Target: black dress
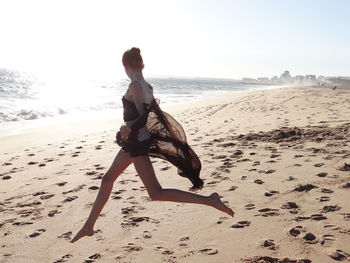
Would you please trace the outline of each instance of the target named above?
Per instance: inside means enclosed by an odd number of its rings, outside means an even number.
[[[167,113],[161,110],[159,106],[159,100],[152,99],[154,100],[149,104],[144,103],[145,113],[140,117],[134,102],[130,101],[123,97],[122,99],[124,112],[123,116],[125,121],[128,121],[137,119],[137,121],[132,124],[130,134],[127,141],[123,141],[120,136],[119,131],[117,134],[117,141],[118,145],[125,149],[138,143],[143,143],[137,141],[137,133],[140,128],[146,126],[151,135],[150,144],[148,150],[148,156],[160,158],[168,161],[178,168],[178,174],[189,179],[193,185],[190,190],[200,189],[203,185],[203,180],[200,178],[201,162],[196,154],[187,143],[186,135],[181,125],[171,116]]]

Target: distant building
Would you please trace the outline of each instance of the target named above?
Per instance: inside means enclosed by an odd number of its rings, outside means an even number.
[[[317,77],[317,81],[322,82],[327,82],[327,78],[324,76],[320,75]]]
[[[291,78],[291,76],[288,70],[285,70],[287,71],[283,71],[285,72],[281,74],[280,79],[281,81],[285,83],[290,82]]]
[[[316,81],[316,75],[306,75],[306,80],[315,81]]]
[[[350,77],[344,77],[341,76],[337,77],[328,77],[327,79],[332,85],[343,86],[350,86]]]
[[[272,84],[278,84],[279,83],[279,79],[278,76],[274,76],[270,78],[269,83]]]
[[[294,82],[297,84],[304,84],[305,80],[305,76],[301,75],[296,75],[294,78]]]
[[[308,85],[316,85],[317,83],[316,75],[306,75],[305,78],[305,83]]]
[[[260,77],[256,80],[260,83],[265,83],[265,84],[269,83],[269,78],[265,77]]]

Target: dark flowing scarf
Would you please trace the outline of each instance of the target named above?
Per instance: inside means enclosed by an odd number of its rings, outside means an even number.
[[[138,114],[134,103],[123,98],[124,114],[124,121],[137,118],[136,123],[132,125],[132,131],[128,138],[129,143],[137,141],[137,132],[140,127],[146,126],[151,134],[152,143],[149,149],[149,156],[163,159],[171,163],[178,168],[178,174],[189,179],[193,186],[189,189],[192,191],[201,189],[203,185],[203,181],[200,177],[201,163],[198,157],[188,144],[185,133],[181,125],[170,115],[159,108],[159,100],[153,100],[151,104],[144,104],[145,110],[145,114],[141,116],[137,117]],[[127,149],[128,142],[124,142],[120,137],[119,131],[117,134],[117,141],[118,145]]]
[[[196,190],[202,188],[204,180],[200,179],[201,162],[196,154],[187,143],[186,135],[181,125],[170,115],[159,108],[159,101],[153,100],[149,108],[149,113],[146,125],[151,134],[153,142],[149,150],[149,156],[160,158],[168,161],[178,168],[178,174],[189,179],[193,185],[189,190]]]

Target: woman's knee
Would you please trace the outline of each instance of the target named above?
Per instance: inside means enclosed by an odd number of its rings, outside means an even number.
[[[148,190],[149,197],[150,197],[152,201],[160,201],[162,200],[163,190],[161,187],[160,188],[156,188],[151,190]]]

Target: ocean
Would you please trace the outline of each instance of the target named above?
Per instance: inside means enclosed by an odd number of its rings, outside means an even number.
[[[126,79],[99,81],[76,81],[60,79],[58,80],[43,80],[32,75],[10,70],[0,69],[0,135],[5,135],[15,133],[24,128],[55,123],[70,121],[76,121],[96,118],[116,116],[121,116],[122,112],[121,98],[128,86],[130,80]],[[147,78],[147,81],[153,86],[155,97],[159,99],[162,105],[171,104],[193,101],[220,96],[227,92],[252,89],[262,89],[271,88],[271,86],[267,86],[252,84],[247,84],[234,80],[225,79],[183,78]]]

